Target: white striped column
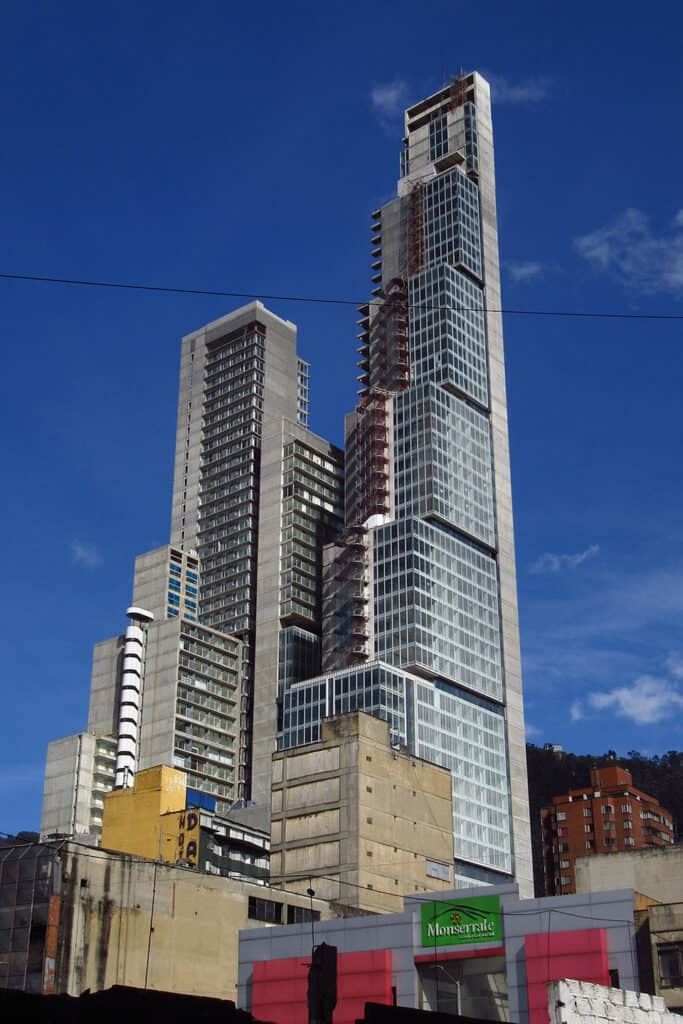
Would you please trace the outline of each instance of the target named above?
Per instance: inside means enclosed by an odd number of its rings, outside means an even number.
[[[126,613],[130,620],[125,634],[122,676],[119,702],[118,723],[118,738],[116,760],[115,789],[132,787],[137,765],[137,758],[143,679],[144,652],[147,627],[154,617],[150,612],[138,607],[129,607]]]

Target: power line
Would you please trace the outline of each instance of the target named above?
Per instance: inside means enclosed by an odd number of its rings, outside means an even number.
[[[424,893],[402,893],[391,892],[355,882],[344,880],[336,876],[329,876],[318,874],[313,876],[313,880],[319,878],[375,894],[397,897],[404,899],[408,898],[415,899],[422,903],[442,902],[446,904],[454,904],[458,903],[458,898],[443,898],[438,890]],[[594,908],[594,903],[586,907],[587,913],[583,914],[556,907],[547,907],[513,910],[501,907],[499,911],[491,910],[492,916],[499,916],[522,917],[536,915],[543,913],[552,913],[574,918],[585,921],[594,919],[591,915]],[[603,922],[625,925],[633,922],[625,918],[615,919],[601,916],[599,920]],[[483,886],[481,890],[481,896],[487,895],[487,887]],[[536,897],[533,902],[538,902]],[[326,902],[338,902],[329,900]]]
[[[196,867],[190,867],[126,852],[96,847],[70,836],[64,836],[60,838],[23,841],[0,846],[0,861],[4,850],[41,847],[50,852],[61,852],[70,853],[83,858],[96,860],[101,863],[104,856],[135,864],[153,866],[188,872],[196,878],[224,878],[232,882],[244,883],[253,887],[255,891],[248,895],[257,895],[257,891],[267,888],[274,892],[303,899],[307,899],[307,894],[278,885],[273,887],[268,880],[265,886],[246,878],[231,878],[201,871]],[[15,838],[11,833],[0,831],[0,835],[10,839]],[[77,847],[77,851],[69,851],[68,845]],[[330,902],[319,897],[315,897],[322,902]]]
[[[130,282],[91,280],[0,272],[0,280],[54,284],[83,287],[136,291],[150,293],[188,295],[237,299],[289,302],[308,304],[331,305],[355,307],[382,300],[376,298],[359,300],[346,298],[248,292],[155,285]],[[444,307],[428,304],[409,304],[409,308],[437,311],[441,308],[476,313],[491,313],[505,315],[550,318],[625,320],[642,321],[683,321],[683,313],[631,313],[615,311],[517,309],[509,308],[459,307],[454,304]]]
[[[67,844],[78,847],[77,855],[102,861],[102,855],[128,861],[132,863],[190,871],[198,878],[206,877],[206,873],[194,868],[185,868],[175,864],[151,859],[137,855],[93,846],[71,837],[64,837],[59,839],[49,840],[34,840],[0,847],[0,851],[25,847],[42,847],[48,850],[58,852],[62,850],[68,853]],[[312,876],[306,876],[311,883],[318,879],[322,879],[378,895],[385,895],[394,898],[413,898],[420,902],[434,902],[457,903],[459,898],[443,899],[438,890],[420,893],[397,893],[342,879],[340,877],[317,874]],[[502,908],[498,911],[491,911],[491,915],[522,917],[547,913],[552,913],[581,920],[593,920],[590,914],[579,913],[554,906],[515,910]],[[231,879],[231,881],[244,882],[255,886],[262,890],[266,888],[273,892],[304,898],[309,894],[266,883],[265,887],[244,879]],[[601,917],[599,921],[623,925],[631,923],[628,919]],[[321,897],[315,897],[322,902],[338,902]],[[11,837],[10,833],[0,831],[0,835]],[[486,895],[486,887],[483,887],[481,895]],[[211,879],[225,876],[210,875]],[[591,907],[586,907],[587,911],[591,911]]]

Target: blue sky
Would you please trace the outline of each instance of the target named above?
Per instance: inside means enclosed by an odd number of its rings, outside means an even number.
[[[683,313],[683,219],[680,46],[683,15],[673,2],[654,8],[633,4],[386,3],[260,5],[124,3],[5,4],[0,37],[1,162],[0,167],[0,268],[3,272],[143,282],[247,292],[366,298],[370,289],[369,213],[393,194],[404,106],[441,86],[450,71],[478,69],[492,78],[505,308]],[[639,749],[650,754],[680,747],[683,694],[683,537],[680,529],[683,365],[683,323],[505,316],[522,641],[530,738],[578,752]],[[229,300],[0,282],[4,585],[2,589],[3,713],[0,723],[0,831],[38,826],[46,742],[85,727],[92,643],[120,632],[129,598],[134,555],[168,541],[179,337],[231,309]],[[313,363],[312,427],[337,442],[355,397],[355,315],[352,307],[273,302],[273,310],[300,324],[300,352]]]

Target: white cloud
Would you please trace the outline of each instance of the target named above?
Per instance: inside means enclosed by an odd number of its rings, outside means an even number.
[[[591,708],[597,711],[613,710],[618,716],[628,718],[638,725],[650,725],[679,714],[683,708],[683,696],[666,680],[652,676],[645,675],[640,677],[630,686],[617,687],[609,691],[592,692],[587,695],[587,700]]]
[[[378,84],[372,88],[370,95],[372,106],[375,112],[384,120],[391,120],[402,114],[406,102],[408,91],[408,85],[404,80],[397,78],[390,82]]]
[[[539,737],[543,731],[540,728],[534,725],[527,720],[525,723],[525,733],[527,739],[532,738]]]
[[[674,216],[672,229],[657,235],[653,233],[649,217],[639,209],[631,208],[623,211],[608,225],[575,239],[574,243],[578,252],[596,272],[609,273],[625,287],[646,294],[661,292],[679,296],[683,295],[683,209]]]
[[[89,569],[95,568],[102,564],[103,559],[100,550],[96,545],[75,540],[70,544],[72,559],[74,563]]]
[[[577,721],[581,720],[584,716],[584,710],[582,702],[580,700],[576,700],[572,702],[570,709],[570,715],[571,721]]]
[[[505,76],[492,74],[488,76],[491,87],[492,102],[499,104],[523,104],[539,102],[546,98],[551,92],[553,85],[552,79],[545,77],[529,77],[515,81]]]
[[[506,266],[507,272],[513,282],[517,283],[532,280],[540,276],[544,272],[544,267],[542,263],[535,261],[507,261]]]
[[[665,661],[665,666],[671,675],[677,678],[683,678],[683,655],[678,652],[672,652]]]
[[[575,554],[558,554],[547,552],[540,556],[529,568],[529,572],[533,574],[554,574],[566,569],[574,570],[585,561],[597,555],[601,549],[595,543],[583,551]]]

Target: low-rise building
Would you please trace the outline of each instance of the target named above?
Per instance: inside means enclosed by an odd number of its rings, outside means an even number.
[[[643,991],[662,997],[669,1008],[683,1013],[683,846],[676,845],[660,849],[650,849],[614,855],[578,859],[576,863],[576,883],[578,893],[598,893],[614,886],[627,886],[637,891],[636,915],[639,967]]]
[[[270,840],[264,814],[258,815],[255,808],[242,808],[226,815],[216,814],[214,799],[186,787],[186,772],[163,765],[137,772],[132,786],[115,790],[105,795],[103,805],[102,847],[109,850],[199,869],[203,872],[264,884],[268,878]]]
[[[240,929],[306,921],[310,936],[311,919],[323,919],[331,912],[324,902],[259,885],[119,853],[88,847],[68,840],[51,843],[33,843],[0,849],[0,987],[36,992],[78,995],[87,990],[96,991],[119,985],[236,1000],[238,937]]]
[[[631,889],[600,894],[520,900],[515,884],[407,896],[401,912],[316,922],[312,941],[337,946],[338,997],[334,1024],[351,1024],[362,1017],[366,1001],[519,1024],[548,1024],[547,986],[550,981],[568,977],[605,986],[612,984],[634,992],[640,990],[635,951],[634,895]],[[282,1024],[297,1024],[306,1018],[306,989],[312,942],[311,927],[302,925],[267,931],[246,930],[240,934],[238,1005],[260,1019]]]

